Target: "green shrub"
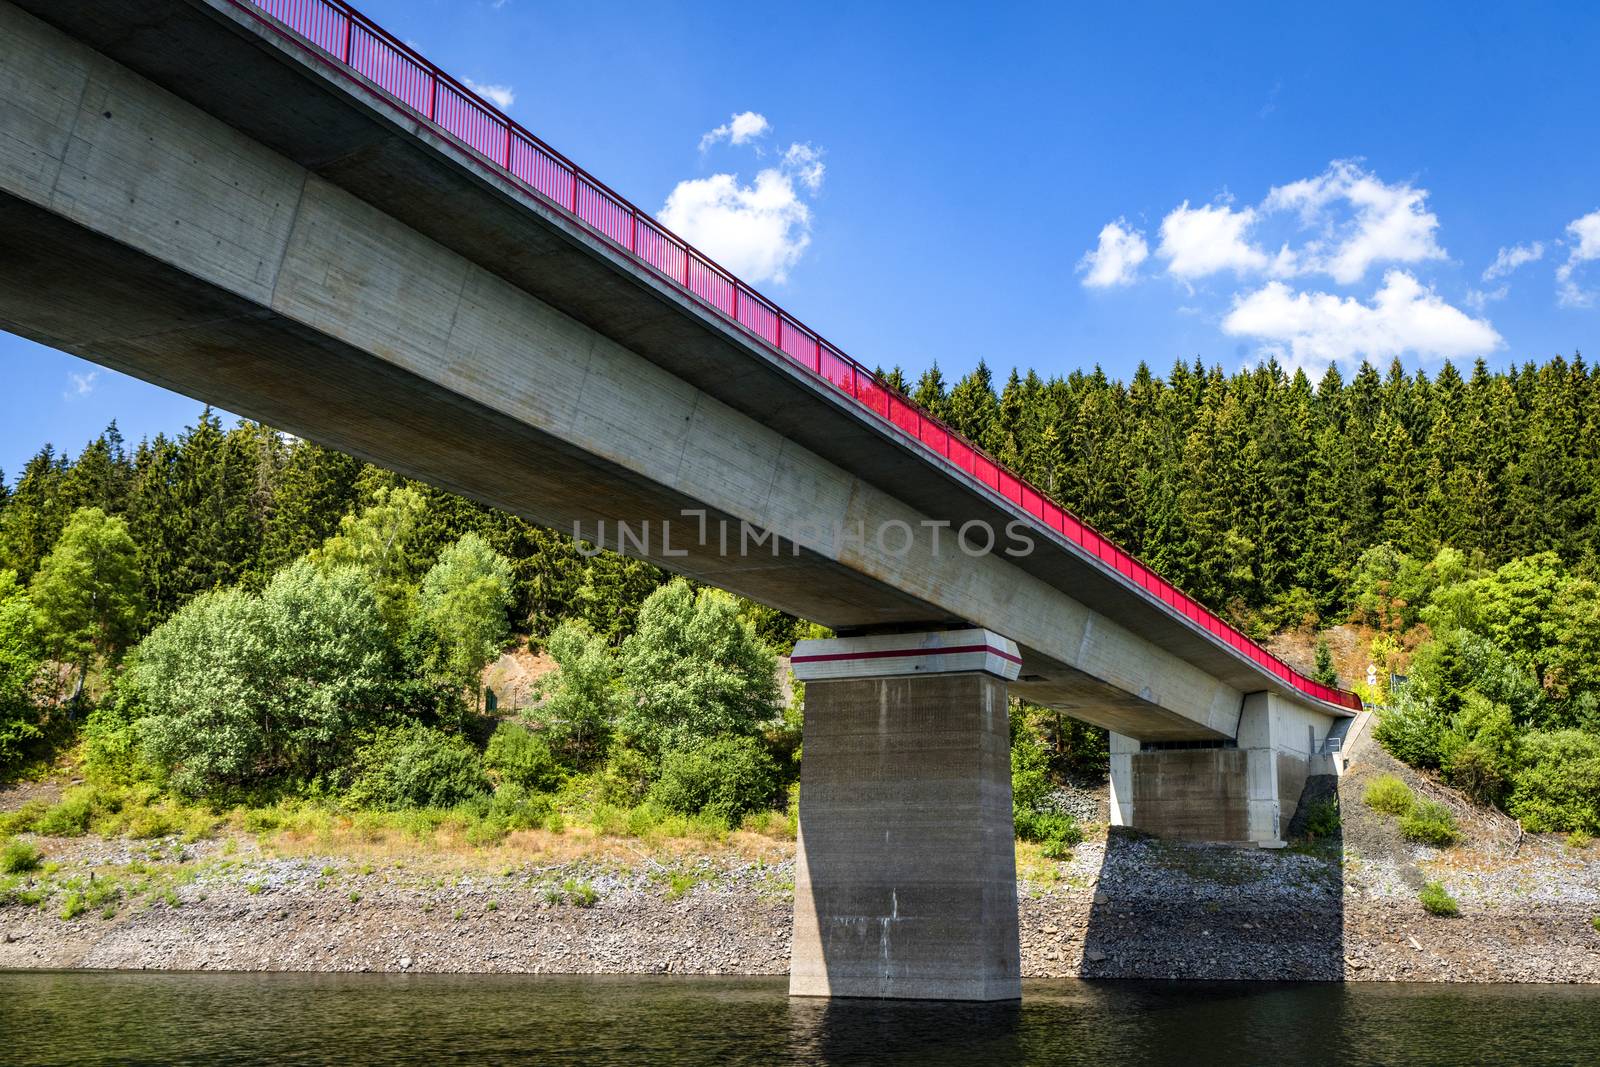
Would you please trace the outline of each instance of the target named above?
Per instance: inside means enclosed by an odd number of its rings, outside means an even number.
[[[8,836],[14,833],[31,831],[35,822],[52,806],[40,798],[32,798],[14,811],[0,813],[0,836]]]
[[[599,900],[599,893],[588,881],[570,878],[563,883],[561,888],[567,900],[576,906],[586,908],[591,907]]]
[[[1600,932],[1600,915],[1597,915],[1591,918],[1591,924],[1597,932]]]
[[[42,861],[42,853],[31,843],[19,841],[9,841],[0,852],[0,873],[13,874],[29,872],[37,869]]]
[[[1422,695],[1406,690],[1398,694],[1391,706],[1380,711],[1374,735],[1386,750],[1403,762],[1416,767],[1438,768],[1443,757],[1448,723],[1446,715]]]
[[[370,574],[354,567],[318,567],[303,559],[276,573],[259,596],[237,587],[200,594],[148,635],[135,650],[128,676],[151,713],[140,720],[139,742],[182,793],[213,796],[314,777],[346,763],[349,738],[384,709],[393,682],[391,648]]]
[[[354,806],[392,810],[425,807],[448,807],[489,793],[489,785],[476,750],[463,738],[418,724],[383,729],[357,751],[355,758],[356,774],[346,798]]]
[[[80,892],[75,890],[68,893],[65,899],[60,916],[62,920],[69,921],[81,915],[88,907],[84,895]]]
[[[1049,858],[1060,859],[1070,855],[1072,849],[1084,839],[1083,830],[1069,814],[1026,810],[1014,813],[1015,833],[1019,839],[1041,843],[1041,853]]]
[[[1586,848],[1591,844],[1593,839],[1591,835],[1582,831],[1574,831],[1567,835],[1565,843],[1568,848],[1574,850],[1582,850]]]
[[[11,570],[0,570],[0,772],[6,771],[23,760],[29,746],[42,735],[36,688],[43,660],[32,604]]]
[[[619,745],[613,747],[608,759],[598,776],[600,798],[606,803],[624,807],[635,806],[644,800],[656,776],[656,769],[648,757],[638,750]]]
[[[1392,775],[1384,775],[1373,781],[1364,792],[1363,801],[1368,807],[1393,815],[1402,815],[1409,812],[1415,803],[1415,797],[1410,787],[1397,777]]]
[[[562,753],[566,761],[578,767],[590,767],[605,750],[612,722],[619,705],[615,654],[605,637],[594,635],[580,621],[566,621],[557,626],[545,643],[547,651],[558,667],[539,681],[538,692],[541,699],[537,715],[553,747]]]
[[[719,737],[754,734],[779,711],[776,660],[740,613],[737,600],[719,589],[696,589],[679,577],[653,592],[640,608],[636,629],[622,644],[616,664],[627,696],[617,720],[620,731],[635,746],[653,755],[688,750]]]
[[[146,758],[141,745],[139,720],[145,712],[138,702],[131,683],[119,683],[109,701],[91,711],[84,724],[82,731],[84,766],[91,780],[108,784],[126,784],[156,777],[159,769]]]
[[[62,799],[34,820],[30,828],[36,833],[48,836],[81,836],[87,832],[98,808],[104,809],[97,787],[87,785],[67,790],[63,795]]]
[[[1328,838],[1339,833],[1342,823],[1337,797],[1327,797],[1315,803],[1308,811],[1304,826],[1306,837],[1312,840]]]
[[[1438,847],[1446,847],[1454,844],[1460,840],[1461,834],[1449,809],[1439,803],[1428,801],[1420,801],[1400,817],[1399,827],[1403,836],[1410,840]]]
[[[561,770],[546,738],[515,723],[502,722],[489,740],[483,759],[483,766],[497,781],[535,790],[551,790],[560,784]]]
[[[1439,916],[1451,917],[1459,915],[1459,907],[1457,902],[1443,887],[1440,882],[1429,882],[1419,894],[1419,901],[1428,913]]]
[[[1577,730],[1552,731],[1525,734],[1522,744],[1523,768],[1516,773],[1508,809],[1528,830],[1536,832],[1571,831],[1600,834],[1600,737]]]
[[[667,810],[688,814],[709,813],[735,825],[747,813],[768,808],[774,799],[778,782],[777,770],[771,758],[754,739],[747,737],[720,737],[686,748],[669,751],[663,758],[660,776],[648,795]]]

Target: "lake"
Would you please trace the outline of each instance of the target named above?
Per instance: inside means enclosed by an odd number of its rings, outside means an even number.
[[[1600,987],[1483,985],[1174,983],[1060,980],[1027,982],[1021,1005],[790,1000],[784,978],[697,978],[65,972],[4,972],[0,974],[0,1062],[7,1064],[446,1064],[451,1063],[738,1064],[805,1063],[1006,1064],[1015,1063],[1120,1064],[1600,1064]]]

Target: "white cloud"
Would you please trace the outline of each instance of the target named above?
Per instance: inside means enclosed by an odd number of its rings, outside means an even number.
[[[760,170],[751,184],[742,184],[737,174],[723,173],[679,182],[656,217],[664,224],[747,282],[783,282],[810,243],[811,210],[806,198],[819,194],[825,179],[824,150],[808,142],[793,142],[785,149],[777,164]],[[744,144],[771,131],[769,120],[754,111],[732,115],[730,122],[702,136],[700,148],[725,138],[732,144]]]
[[[1386,183],[1353,161],[1335,161],[1320,175],[1273,187],[1259,205],[1236,208],[1226,200],[1192,208],[1187,199],[1162,220],[1158,253],[1170,275],[1186,283],[1224,272],[1282,278],[1323,273],[1344,286],[1359,282],[1374,265],[1382,263],[1412,263],[1447,258],[1437,241],[1438,217],[1426,209],[1427,191],[1405,182]],[[1299,229],[1312,234],[1297,246],[1283,241],[1273,253],[1257,234],[1263,230],[1288,230],[1286,215],[1298,216]]]
[[[1486,290],[1468,289],[1463,302],[1481,314],[1489,303],[1495,302],[1505,299],[1509,294],[1509,285],[1503,284],[1492,290]]]
[[[1597,295],[1595,291],[1583,289],[1574,279],[1574,274],[1580,265],[1600,258],[1600,210],[1596,210],[1575,220],[1567,226],[1566,231],[1571,240],[1568,259],[1558,267],[1556,274],[1560,305],[1586,308],[1594,303]]]
[[[1221,328],[1229,335],[1255,338],[1265,343],[1262,351],[1295,366],[1321,366],[1333,361],[1378,360],[1407,353],[1436,358],[1460,358],[1485,354],[1500,347],[1504,342],[1487,320],[1473,318],[1446,303],[1430,288],[1423,287],[1410,273],[1398,269],[1389,271],[1371,304],[1325,292],[1294,291],[1281,281],[1273,281],[1251,293],[1237,297]]]
[[[513,87],[509,85],[486,83],[480,83],[470,79],[463,79],[463,84],[470,90],[502,110],[508,109],[515,103],[515,92]]]
[[[825,174],[825,165],[821,162],[822,151],[809,143],[791,143],[783,156],[783,167],[801,181],[810,192],[815,193],[820,190]]]
[[[741,185],[736,175],[724,173],[678,183],[657,216],[664,225],[704,251],[747,282],[782,281],[810,243],[810,209],[799,197],[792,175],[774,167],[760,171],[752,185]]]
[[[1518,245],[1500,248],[1494,262],[1482,273],[1482,281],[1487,282],[1508,275],[1527,263],[1541,259],[1544,253],[1544,246],[1542,242],[1536,241],[1528,245]]]
[[[1236,212],[1227,204],[1213,204],[1193,209],[1186,200],[1163,219],[1160,229],[1161,241],[1156,253],[1167,261],[1169,273],[1185,281],[1228,270],[1241,273],[1264,270],[1270,262],[1268,255],[1248,241],[1246,236],[1256,219],[1255,210],[1248,208]]]
[[[1414,263],[1446,258],[1446,252],[1436,243],[1437,216],[1425,209],[1428,192],[1404,182],[1389,184],[1363,169],[1353,160],[1334,161],[1321,175],[1272,188],[1262,206],[1263,212],[1298,211],[1303,226],[1316,228],[1323,235],[1306,243],[1295,255],[1293,274],[1324,273],[1345,286],[1359,281],[1372,265],[1382,262]],[[1341,202],[1348,207],[1351,217],[1342,219],[1330,209]]]
[[[722,140],[727,140],[733,145],[742,145],[766,134],[771,128],[769,121],[761,114],[751,111],[746,111],[733,114],[728,122],[713,129],[702,135],[699,146],[701,151],[705,151],[712,145]]]
[[[70,388],[62,393],[63,399],[70,401],[90,394],[94,389],[99,372],[97,368],[84,373],[69,372],[68,376],[70,384]]]
[[[1097,247],[1084,254],[1077,266],[1078,272],[1084,274],[1082,285],[1092,288],[1106,288],[1133,283],[1136,278],[1138,268],[1148,257],[1148,247],[1142,232],[1132,229],[1123,217],[1105,225],[1100,232]]]

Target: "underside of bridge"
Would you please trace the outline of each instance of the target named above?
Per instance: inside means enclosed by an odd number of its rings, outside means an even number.
[[[884,995],[1013,995],[1015,893],[1009,848],[1009,779],[986,761],[1007,691],[1112,730],[1127,763],[1118,812],[1131,824],[1160,830],[1184,805],[1169,803],[1180,777],[1169,744],[1208,745],[1217,780],[1240,781],[1246,817],[1220,824],[1241,841],[1275,838],[1281,773],[1262,778],[1250,750],[1283,758],[1285,731],[1253,730],[1264,713],[1309,729],[1312,752],[1342,711],[1310,700],[1050,531],[1024,526],[1031,552],[967,551],[951,532],[972,521],[1001,532],[1020,515],[1003,497],[930,463],[913,442],[762,346],[357,77],[227,0],[154,0],[123,4],[77,0],[0,1],[0,327],[223,407],[824,624],[845,635],[937,634],[979,626],[1016,644],[1015,663],[999,676],[982,666],[875,692],[905,713],[933,716],[908,730],[939,735],[937,704],[961,720],[975,806],[954,854],[972,867],[955,897],[983,914],[1010,886],[1012,923],[978,921],[988,953],[962,983],[851,984]],[[828,765],[825,730],[874,714],[860,678],[808,708],[805,784],[860,775],[869,794],[915,766],[879,722],[880,759]],[[921,931],[890,886],[890,915],[909,950]],[[832,894],[824,912],[843,922],[874,892]],[[905,854],[929,848],[912,807],[901,807]],[[1010,936],[1011,964],[989,951]],[[862,904],[862,922],[880,919],[874,903]],[[1004,811],[1006,848],[992,847]]]

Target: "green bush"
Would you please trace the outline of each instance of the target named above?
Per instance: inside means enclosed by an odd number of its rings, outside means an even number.
[[[1459,907],[1457,902],[1443,887],[1440,882],[1429,882],[1419,894],[1419,901],[1428,913],[1439,916],[1451,917],[1459,915]]]
[[[1072,816],[1061,813],[1027,810],[1014,813],[1015,833],[1018,838],[1039,843],[1043,854],[1048,858],[1057,859],[1066,858],[1074,847],[1082,842],[1084,835],[1081,828]]]
[[[500,785],[495,792],[485,818],[496,822],[508,831],[547,828],[556,812],[553,798],[548,795],[530,791],[525,787],[512,783]]]
[[[686,814],[709,813],[735,825],[747,813],[768,808],[773,803],[778,783],[777,770],[772,760],[758,742],[748,737],[718,737],[691,747],[671,750],[663,757],[660,776],[649,792],[650,798],[668,810]]]
[[[687,750],[712,738],[755,734],[779,712],[775,657],[739,613],[737,600],[715,588],[696,591],[681,577],[658,589],[641,606],[636,631],[623,642],[616,665],[626,695],[617,724],[629,743],[653,756],[672,750]]]
[[[419,807],[448,807],[489,793],[490,786],[476,750],[465,739],[419,724],[382,729],[355,754],[356,774],[346,797],[353,806],[395,810]]]
[[[17,874],[36,870],[42,862],[42,853],[31,843],[19,841],[9,841],[0,852],[0,873]]]
[[[122,682],[116,686],[110,699],[89,713],[81,732],[85,770],[93,781],[110,784],[126,784],[158,777],[159,769],[145,757],[140,741],[139,720],[146,712],[139,703],[132,685]]]
[[[638,750],[619,745],[614,746],[605,765],[597,777],[602,802],[622,807],[633,807],[644,800],[656,776],[656,769],[648,757]]]
[[[36,688],[43,659],[38,635],[33,624],[33,610],[29,599],[16,580],[15,571],[0,570],[0,773],[22,761],[29,745],[42,736]]]
[[[353,567],[318,568],[304,559],[278,572],[258,597],[238,587],[203,594],[191,600],[139,644],[128,674],[151,714],[141,720],[140,741],[180,791],[195,795],[216,795],[288,781],[309,779],[346,762],[348,738],[384,710],[393,679],[391,648],[370,575]]]
[[[552,746],[572,765],[588,769],[606,749],[612,721],[619,706],[616,655],[604,637],[593,635],[580,621],[566,621],[556,627],[544,644],[558,668],[540,680],[538,690],[541,700],[536,714]]]
[[[1528,830],[1536,832],[1571,831],[1600,834],[1600,737],[1576,730],[1525,734],[1522,745],[1523,767],[1516,774],[1508,808]]]
[[[99,810],[104,810],[105,806],[96,787],[87,785],[67,790],[56,804],[32,821],[30,828],[33,832],[48,836],[80,836],[88,832],[91,821]]]
[[[500,783],[508,783],[534,790],[552,790],[560,784],[561,769],[545,737],[513,722],[503,722],[496,729],[488,743],[483,759],[484,768]]]
[[[1420,801],[1400,817],[1399,827],[1403,836],[1410,840],[1438,847],[1446,847],[1456,843],[1461,839],[1461,834],[1449,809],[1439,803],[1428,801]]]
[[[1593,839],[1591,835],[1583,831],[1573,831],[1567,835],[1565,843],[1568,848],[1574,850],[1584,850],[1591,844]]]
[[[1311,840],[1315,840],[1332,837],[1340,831],[1342,823],[1338,800],[1334,797],[1327,797],[1313,805],[1308,811],[1304,826],[1306,836]]]
[[[1448,724],[1447,717],[1430,701],[1419,694],[1414,686],[1397,694],[1392,705],[1379,711],[1374,735],[1384,748],[1398,759],[1411,766],[1430,768],[1438,767],[1443,757]]]
[[[1392,775],[1384,775],[1373,781],[1364,792],[1363,801],[1368,807],[1393,815],[1402,815],[1410,811],[1416,801],[1412,789],[1397,777]]]
[[[1600,932],[1600,915],[1597,915],[1591,918],[1591,924],[1597,932]]]

